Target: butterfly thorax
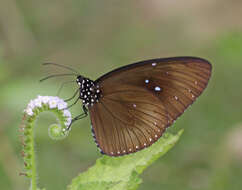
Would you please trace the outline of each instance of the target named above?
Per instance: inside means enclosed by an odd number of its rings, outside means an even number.
[[[78,76],[76,80],[78,85],[79,85],[80,93],[80,99],[82,99],[83,104],[87,106],[91,105],[91,106],[95,103],[99,101],[100,95],[100,90],[98,85],[95,85],[94,81],[91,80],[87,78],[81,77],[83,76]]]

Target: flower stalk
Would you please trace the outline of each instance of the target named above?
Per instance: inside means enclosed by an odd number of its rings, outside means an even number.
[[[71,123],[71,114],[67,107],[67,103],[63,100],[57,97],[49,96],[39,96],[35,99],[30,101],[27,107],[24,111],[23,123],[20,128],[20,132],[22,133],[21,139],[23,147],[22,154],[24,160],[24,164],[25,172],[20,174],[31,178],[31,183],[30,190],[40,190],[37,186],[37,172],[35,160],[34,137],[34,124],[40,113],[47,111],[54,113],[57,118],[59,124],[53,124],[49,127],[48,132],[51,139],[57,140],[64,139],[68,134],[71,129],[67,130],[67,128]]]

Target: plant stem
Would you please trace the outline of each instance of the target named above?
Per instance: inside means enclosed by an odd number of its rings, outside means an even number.
[[[35,133],[34,135],[35,122],[38,117],[40,113],[47,111],[54,113],[57,118],[59,124],[52,124],[49,128],[48,133],[49,131],[49,137],[55,140],[59,140],[63,139],[67,136],[69,132],[66,128],[68,127],[71,122],[71,114],[67,109],[67,104],[61,99],[57,97],[45,96],[38,96],[35,100],[31,100],[24,112],[25,112],[22,120],[22,124],[20,126],[20,132],[24,134],[20,135],[23,148],[22,155],[24,159],[24,164],[26,172],[21,172],[20,174],[31,178],[30,184],[30,190],[39,190],[38,186],[37,177],[37,170],[35,156],[36,158],[35,152],[34,141]]]
[[[26,172],[26,174],[25,175],[30,178],[31,178],[31,183],[30,190],[37,190],[39,189],[37,185],[38,184],[37,179],[37,170],[35,157],[36,157],[35,153],[34,140],[34,135],[35,121],[40,113],[47,110],[43,109],[39,108],[41,109],[35,111],[35,114],[31,117],[27,119],[27,123],[24,128],[23,153]],[[54,110],[48,110],[50,111],[56,115],[62,125],[61,126],[57,125],[54,125],[60,127],[60,129],[56,131],[55,129],[54,132],[59,133],[61,134],[57,134],[49,133],[49,135],[51,135],[55,137],[55,139],[62,139],[66,137],[67,133],[64,134],[62,129],[66,127],[64,124],[64,122],[66,119],[62,111]],[[50,129],[52,125],[51,124]]]
[[[31,190],[37,190],[37,176],[36,169],[35,158],[34,143],[34,129],[33,131],[34,126],[34,122],[32,121],[30,124],[31,128],[30,133],[29,137],[30,135],[31,148],[30,146],[31,150],[30,148],[31,154],[31,169],[32,171],[31,174],[32,172],[31,176],[32,174],[31,181]]]

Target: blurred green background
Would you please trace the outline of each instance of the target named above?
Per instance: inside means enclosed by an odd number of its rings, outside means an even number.
[[[180,56],[198,56],[210,60],[213,66],[213,73],[208,88],[198,100],[175,124],[169,131],[185,128],[185,132],[176,146],[162,158],[145,171],[142,176],[144,182],[139,189],[160,190],[237,190],[242,189],[242,44],[242,1],[230,0],[211,1],[207,0],[188,1],[152,0],[129,1],[125,0],[109,0],[105,1],[91,0],[54,0],[50,1],[28,0],[0,0],[0,190],[20,190],[28,189],[28,180],[24,177],[18,175],[23,169],[18,129],[23,115],[23,110],[29,101],[39,95],[55,95],[61,83],[73,78],[67,77],[50,80],[39,84],[39,79],[49,74],[66,72],[60,68],[40,66],[43,62],[48,61],[67,65],[77,69],[80,73],[93,79],[115,68],[138,61],[153,58]],[[47,134],[47,126],[54,122],[55,118],[47,113],[42,115],[37,123],[36,134],[36,148],[40,186],[50,190],[64,190],[73,177],[95,163],[96,159],[101,156],[98,151],[91,135],[89,117],[75,123],[70,135],[64,141],[52,141]],[[74,83],[65,87],[61,94],[61,98],[67,98],[72,95],[77,87]],[[81,103],[72,109],[74,115],[81,112]]]

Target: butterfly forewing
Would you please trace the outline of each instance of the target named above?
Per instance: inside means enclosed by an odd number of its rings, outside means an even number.
[[[176,58],[156,59],[136,63],[117,69],[101,77],[94,82],[100,86],[101,94],[99,102],[89,107],[94,135],[97,143],[103,153],[113,156],[118,156],[135,152],[149,146],[159,139],[167,127],[171,125],[184,111],[187,107],[193,103],[206,87],[211,74],[211,65],[205,60],[199,58],[185,57]]]

